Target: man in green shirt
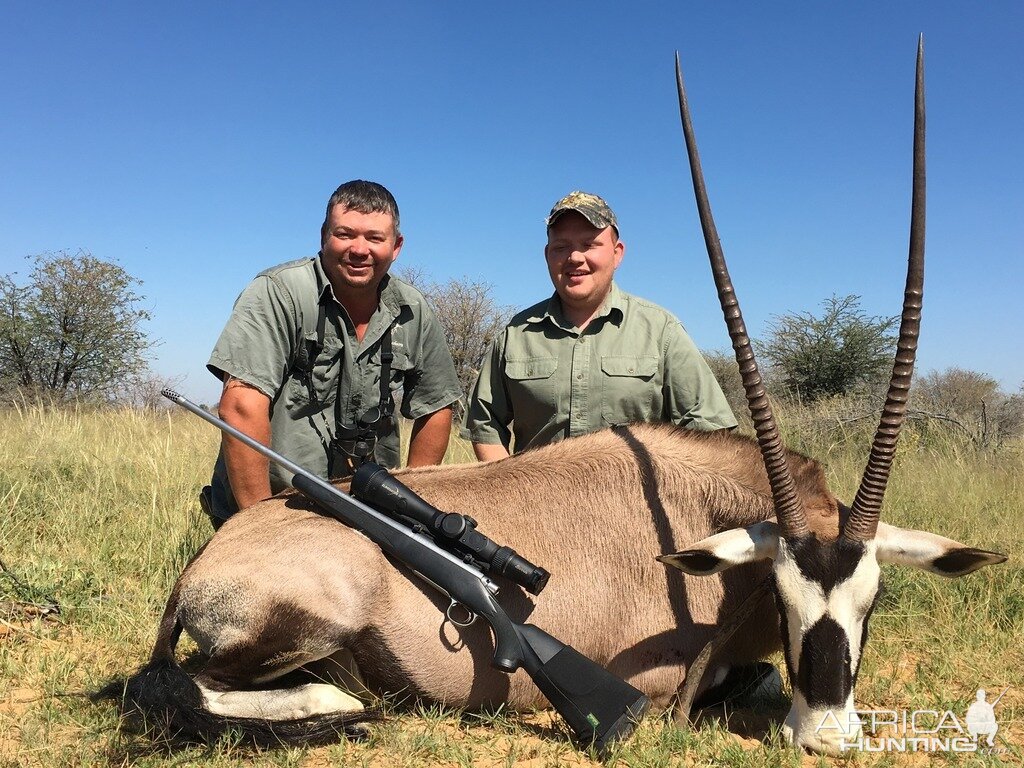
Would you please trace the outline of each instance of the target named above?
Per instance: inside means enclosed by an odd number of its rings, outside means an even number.
[[[508,456],[511,444],[516,452],[609,426],[641,421],[666,421],[697,430],[732,429],[737,423],[710,368],[677,319],[661,307],[621,291],[612,280],[625,252],[614,213],[598,195],[575,191],[556,203],[547,220],[548,242],[544,252],[555,295],[514,316],[485,359],[467,409],[462,436],[472,441],[479,460],[491,460]]]
[[[346,477],[364,457],[393,468],[399,464],[399,431],[393,403],[400,401],[400,414],[413,421],[408,458],[409,467],[441,463],[451,431],[451,406],[462,394],[442,328],[420,292],[387,274],[403,245],[397,204],[388,189],[374,182],[354,181],[341,185],[328,200],[319,256],[282,264],[260,273],[239,297],[206,367],[225,383],[218,410],[225,421],[321,477]],[[282,470],[232,437],[224,435],[211,486],[204,490],[205,505],[216,527],[231,514],[286,488],[288,478]]]

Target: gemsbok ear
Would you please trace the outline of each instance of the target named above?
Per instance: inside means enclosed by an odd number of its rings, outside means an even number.
[[[774,522],[763,522],[746,527],[734,529],[713,535],[698,542],[687,549],[673,554],[657,556],[657,560],[691,575],[702,576],[711,575],[740,564],[776,557],[778,542],[778,525]]]
[[[916,567],[938,575],[952,578],[966,575],[986,566],[1004,562],[1009,558],[1004,554],[969,547],[956,541],[927,532],[903,529],[880,522],[876,536],[878,561]]]

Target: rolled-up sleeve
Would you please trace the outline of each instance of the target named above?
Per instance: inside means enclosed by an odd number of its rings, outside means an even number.
[[[666,325],[664,340],[664,399],[666,420],[691,429],[708,431],[737,427],[737,422],[716,378],[700,352],[677,320]]]
[[[287,374],[295,342],[295,308],[289,295],[271,277],[259,276],[243,290],[234,304],[231,315],[212,352],[206,367],[219,378],[229,375],[253,386],[273,400]]]
[[[503,376],[502,355],[507,331],[496,337],[492,343],[489,353],[485,355],[478,378],[470,396],[463,422],[461,438],[477,443],[493,445],[501,444],[508,450],[511,443],[510,426],[513,416]]]
[[[419,306],[420,320],[416,351],[416,363],[413,371],[406,376],[403,386],[404,391],[401,409],[402,415],[409,419],[418,419],[451,405],[462,397],[462,391],[443,329],[432,309],[425,302]]]

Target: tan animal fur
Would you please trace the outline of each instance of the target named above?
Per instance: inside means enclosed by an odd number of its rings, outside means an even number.
[[[642,690],[660,708],[668,705],[684,679],[689,664],[714,630],[768,572],[768,564],[754,564],[708,578],[690,577],[655,561],[654,554],[676,551],[715,532],[773,518],[770,490],[755,442],[726,433],[701,434],[667,425],[645,424],[602,431],[488,464],[437,467],[400,472],[402,481],[440,509],[475,516],[483,532],[552,572],[548,588],[536,599],[504,580],[499,600],[515,621],[534,623]],[[494,643],[483,621],[463,630],[444,618],[447,599],[404,569],[388,562],[376,546],[351,528],[310,511],[302,497],[290,494],[260,503],[230,519],[182,574],[170,600],[161,635],[167,634],[176,618],[211,658],[200,679],[213,688],[232,688],[265,681],[347,646],[373,689],[409,693],[455,705],[473,707],[507,702],[514,710],[545,706],[544,698],[522,670],[511,677],[489,667]],[[826,486],[821,466],[813,460],[791,453],[791,466],[814,528],[834,539],[838,524],[838,505]],[[751,631],[739,631],[727,654],[732,664],[757,659],[779,647],[778,613],[768,600],[750,618]]]

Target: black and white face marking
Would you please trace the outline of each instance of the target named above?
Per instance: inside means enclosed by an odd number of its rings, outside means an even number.
[[[985,566],[1005,562],[1007,555],[968,547],[956,541],[926,532],[901,529],[880,522],[875,538],[867,543],[844,540],[821,542],[810,536],[788,542],[779,535],[777,523],[764,522],[712,535],[681,552],[659,556],[658,560],[692,575],[708,576],[743,563],[772,559],[776,600],[781,618],[782,638],[786,662],[793,689],[793,705],[782,730],[792,744],[819,752],[837,754],[843,739],[855,741],[861,725],[855,713],[853,693],[867,636],[867,624],[880,592],[880,562],[912,566],[946,577],[963,576]]]
[[[784,726],[784,733],[791,742],[820,752],[838,753],[842,739],[856,739],[861,726],[855,712],[853,692],[867,634],[867,623],[879,592],[880,570],[873,542],[852,542],[842,538],[822,543],[812,536],[790,541],[780,538],[774,566],[776,600],[780,615],[785,658],[793,690],[793,704]]]

